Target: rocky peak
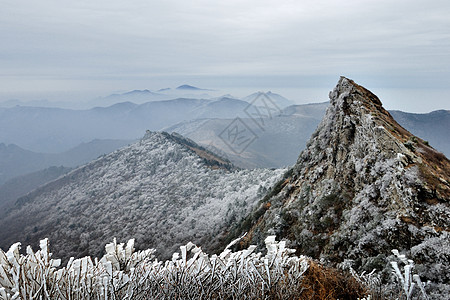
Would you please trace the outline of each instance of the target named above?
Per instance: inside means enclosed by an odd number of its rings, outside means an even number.
[[[371,178],[377,180],[379,174],[375,172],[361,174],[362,170],[371,170],[374,165],[390,161],[389,166],[394,169],[398,166],[408,173],[415,173],[422,185],[418,198],[420,200],[434,199],[446,202],[450,196],[450,164],[448,159],[441,153],[435,150],[420,138],[414,136],[398,124],[382,106],[381,102],[373,93],[349,79],[341,77],[336,87],[330,94],[330,103],[325,116],[310,140],[306,149],[300,156],[294,169],[296,175],[318,177],[318,172],[329,177],[337,178],[342,182],[349,182],[348,193],[358,189],[352,182],[364,184]],[[316,173],[312,174],[309,169],[313,166],[319,167]],[[355,181],[362,178],[361,182]]]
[[[359,270],[385,269],[390,251],[395,248],[410,252],[411,256],[432,270],[434,265],[441,263],[443,256],[435,250],[436,246],[449,248],[448,234],[450,221],[449,197],[450,193],[450,163],[446,157],[401,127],[382,106],[381,101],[371,92],[347,78],[341,77],[336,87],[330,94],[330,104],[324,117],[293,168],[266,198],[257,215],[262,217],[252,219],[254,224],[249,233],[249,241],[256,242],[266,234],[274,234],[289,241],[300,253],[319,258],[334,265],[350,261]],[[424,278],[442,280],[430,272],[424,272]]]
[[[422,183],[421,192],[417,195],[418,200],[426,200],[431,197],[444,201],[449,198],[449,161],[440,153],[436,151],[419,138],[415,137],[399,125],[382,106],[381,102],[374,94],[345,77],[341,77],[336,87],[330,94],[330,103],[325,116],[303,152],[294,168],[294,177],[298,178],[297,182],[321,182],[325,179],[339,182],[339,189],[352,196],[356,196],[358,190],[367,184],[376,182],[379,178],[380,173],[400,172],[404,180],[406,174],[417,178]],[[396,188],[396,198],[406,199],[414,196]],[[427,182],[426,178],[436,178],[442,183],[437,185],[434,179]],[[382,194],[382,198],[392,198],[392,194]]]

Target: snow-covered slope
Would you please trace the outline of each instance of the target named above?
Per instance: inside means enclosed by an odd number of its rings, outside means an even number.
[[[0,248],[7,249],[12,242],[20,241],[26,244],[36,244],[38,240],[47,237],[51,239],[56,254],[60,257],[91,255],[100,255],[105,243],[115,237],[121,240],[135,237],[140,247],[156,247],[163,250],[162,256],[172,254],[180,245],[192,240],[207,249],[213,248],[215,241],[219,240],[222,232],[246,215],[258,202],[260,198],[281,176],[284,170],[238,170],[233,165],[180,136],[161,133],[148,132],[141,141],[105,156],[77,169],[18,200],[16,208],[8,213],[0,222]]]

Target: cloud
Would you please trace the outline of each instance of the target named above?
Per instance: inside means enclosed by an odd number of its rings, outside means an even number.
[[[450,29],[450,3],[446,1],[323,1],[177,1],[57,1],[53,0],[31,1],[18,0],[3,4],[0,13],[0,65],[0,75],[6,83],[18,78],[40,80],[47,78],[87,80],[99,79],[104,80],[122,78],[126,79],[165,76],[325,76],[345,74],[351,76],[409,76],[413,74],[418,78],[449,78]]]

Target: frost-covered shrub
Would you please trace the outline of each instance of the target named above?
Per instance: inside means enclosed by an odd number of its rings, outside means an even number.
[[[353,269],[351,260],[347,260],[342,263],[341,267],[350,271],[351,275],[360,283],[367,288],[368,295],[363,299],[395,299],[399,300],[422,299],[434,299],[434,297],[429,297],[426,291],[430,282],[424,283],[415,271],[415,265],[413,260],[409,259],[404,255],[399,253],[398,249],[393,249],[392,252],[394,255],[390,262],[392,276],[389,283],[383,282],[382,278],[382,273],[374,269],[369,273],[363,272],[359,274]]]
[[[414,263],[411,259],[407,259],[405,255],[400,254],[398,250],[392,250],[398,261],[390,261],[394,273],[398,281],[401,286],[403,293],[403,297],[408,300],[412,299],[416,299],[420,298],[419,293],[422,297],[422,299],[428,299],[427,295],[425,291],[425,285],[417,274],[414,274]],[[400,269],[399,264],[403,265],[403,274]],[[416,291],[419,290],[420,292]]]
[[[172,259],[162,262],[153,257],[154,249],[134,252],[134,240],[130,240],[126,245],[114,242],[106,245],[106,253],[101,260],[86,257],[79,259],[71,259],[65,267],[60,267],[60,260],[53,259],[48,247],[48,239],[40,241],[40,251],[34,252],[29,246],[25,255],[19,253],[20,243],[13,244],[7,253],[0,250],[0,300],[15,299],[225,299],[292,299],[300,293],[302,276],[308,268],[307,257],[291,255],[295,251],[285,247],[285,242],[276,242],[273,235],[266,239],[267,254],[254,253],[256,246],[251,246],[244,251],[233,252],[229,249],[237,240],[232,243],[219,255],[208,256],[198,247],[191,243],[180,247],[180,253],[174,253]]]
[[[368,300],[374,298],[376,299],[382,296],[382,285],[380,277],[380,274],[376,272],[376,269],[374,269],[369,273],[364,272],[364,271],[360,274],[359,274],[350,266],[348,266],[348,268],[353,277],[360,283],[367,288],[370,293],[368,296],[360,300],[364,300],[366,299]]]
[[[171,259],[163,262],[154,257],[155,249],[135,251],[134,240],[129,240],[127,244],[113,242],[106,245],[106,254],[100,259],[93,259],[89,256],[78,259],[71,258],[65,267],[61,267],[61,260],[52,258],[47,238],[40,241],[40,251],[34,252],[29,245],[25,254],[20,254],[20,243],[14,243],[6,253],[0,249],[0,300],[21,299],[262,299],[296,299],[321,293],[329,296],[340,289],[354,288],[346,294],[333,294],[345,297],[349,295],[367,296],[362,299],[429,299],[425,291],[425,285],[414,271],[414,263],[396,250],[392,250],[396,258],[391,263],[393,273],[392,282],[386,285],[381,282],[380,273],[375,272],[357,274],[351,267],[351,263],[344,266],[353,276],[355,284],[348,280],[341,281],[345,274],[319,265],[308,257],[292,255],[296,250],[286,248],[285,241],[277,242],[274,235],[265,238],[266,254],[255,253],[256,246],[253,245],[244,250],[234,252],[230,249],[242,239],[237,239],[231,242],[220,255],[209,255],[203,252],[201,248],[191,243],[180,247],[180,252],[174,253]]]

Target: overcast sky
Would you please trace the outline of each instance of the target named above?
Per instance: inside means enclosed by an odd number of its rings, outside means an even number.
[[[0,1],[0,100],[29,96],[42,97],[75,93],[97,96],[121,90],[173,87],[185,83],[224,90],[236,88],[279,89],[303,89],[331,90],[340,76],[344,75],[374,91],[387,96],[388,108],[403,108],[407,111],[424,111],[430,108],[450,108],[450,1],[383,1],[299,1],[231,0],[225,1],[171,0],[159,1],[74,0]],[[404,90],[411,96],[403,97],[398,92]],[[433,99],[424,100],[429,89]],[[398,104],[393,102],[397,96]]]

